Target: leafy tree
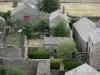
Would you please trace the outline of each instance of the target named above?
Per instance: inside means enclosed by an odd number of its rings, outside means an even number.
[[[23,34],[27,36],[29,39],[33,33],[36,32],[35,27],[35,26],[34,22],[29,21],[24,23]]]
[[[77,51],[76,46],[74,42],[75,41],[68,41],[66,42],[62,42],[57,48],[57,55],[60,59],[61,58],[69,60],[72,60],[73,53],[74,55]]]
[[[44,10],[42,11],[50,13],[52,12],[58,9],[59,9],[60,5],[59,0],[42,0],[42,2],[40,4],[40,10]]]
[[[67,27],[65,22],[64,21],[60,21],[60,23],[59,21],[57,25],[53,27],[53,31],[52,35],[58,37],[63,37],[70,36],[70,33],[68,28]]]
[[[18,1],[13,1],[13,8],[17,7],[18,5]]]
[[[42,18],[38,20],[37,19],[36,26],[37,32],[44,33],[46,31],[48,24],[48,20],[43,18]]]

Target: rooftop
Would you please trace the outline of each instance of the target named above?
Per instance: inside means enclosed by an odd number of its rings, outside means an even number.
[[[95,24],[96,23],[94,23],[87,18],[85,17],[81,19],[75,23],[73,25],[78,32],[79,34],[85,42],[87,42],[89,37],[89,33],[96,29]]]
[[[98,72],[93,68],[87,64],[86,63],[76,68],[65,73],[65,75],[100,75],[100,73]]]
[[[62,42],[70,41],[74,40],[70,37],[45,37],[44,40],[44,44],[47,45],[58,45]]]
[[[99,41],[100,43],[100,28],[97,28],[97,29],[93,31],[90,33],[89,34],[90,37],[94,44],[98,43]]]

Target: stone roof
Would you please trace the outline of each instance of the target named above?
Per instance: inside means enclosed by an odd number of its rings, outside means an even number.
[[[64,14],[63,14],[61,9],[59,9],[51,13],[49,20],[53,20],[55,18],[59,16],[60,17],[67,21],[68,21],[68,17]]]
[[[0,16],[0,20],[4,22],[5,22],[5,19],[4,18]]]
[[[97,29],[90,33],[89,34],[90,37],[94,44],[98,43],[99,41],[100,43],[100,28],[97,28]]]
[[[58,45],[62,42],[70,41],[74,40],[70,37],[45,37],[44,40],[44,44],[47,45]]]
[[[73,25],[81,37],[85,42],[87,42],[89,37],[89,33],[95,30],[96,29],[95,24],[96,23],[94,23],[87,18],[85,17],[81,19],[75,23]]]
[[[87,64],[86,63],[76,68],[65,73],[65,75],[100,75],[100,73],[93,68]]]
[[[12,10],[11,11],[11,15],[12,15],[18,12],[27,7],[28,7],[34,10],[36,9],[36,5],[30,1],[26,0],[28,1],[25,1],[22,5],[18,6]]]

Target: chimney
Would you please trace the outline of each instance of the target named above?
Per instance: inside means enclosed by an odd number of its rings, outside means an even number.
[[[96,24],[96,27],[99,28],[100,28],[100,18]]]
[[[62,13],[65,14],[65,7],[63,5],[62,9]]]

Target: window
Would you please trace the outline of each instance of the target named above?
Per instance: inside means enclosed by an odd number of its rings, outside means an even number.
[[[24,21],[29,21],[30,20],[30,16],[24,16]]]

